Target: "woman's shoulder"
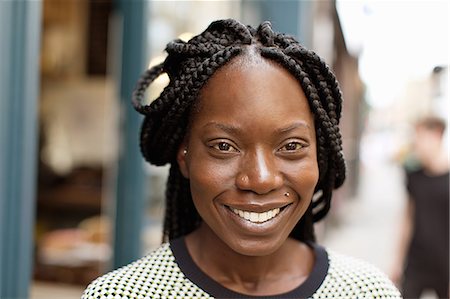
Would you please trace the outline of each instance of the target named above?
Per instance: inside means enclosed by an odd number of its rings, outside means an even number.
[[[168,243],[164,243],[158,248],[142,258],[129,264],[108,273],[98,278],[89,284],[83,294],[82,299],[95,298],[103,298],[112,295],[119,295],[116,293],[120,290],[121,294],[125,295],[129,295],[130,290],[140,285],[144,286],[146,278],[152,274],[159,276],[163,276],[159,272],[165,268],[160,266],[171,267],[172,265],[173,257]]]
[[[110,272],[98,278],[89,284],[82,296],[82,299],[117,298],[157,298],[170,296],[174,292],[180,292],[187,295],[196,295],[200,290],[186,280],[184,275],[179,268],[172,253],[169,243],[164,243],[158,248],[142,258],[116,270]]]
[[[319,289],[317,290],[316,295],[320,298],[323,293],[327,293],[334,294],[333,298],[337,296],[336,290],[341,295],[337,298],[402,298],[401,294],[394,285],[382,271],[370,263],[357,258],[337,253],[332,250],[327,249],[329,264],[328,273]]]

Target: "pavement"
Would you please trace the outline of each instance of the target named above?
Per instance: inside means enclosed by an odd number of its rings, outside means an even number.
[[[322,244],[338,252],[361,258],[370,262],[385,272],[389,272],[393,257],[399,231],[399,223],[401,211],[405,203],[405,196],[402,170],[393,163],[386,162],[373,166],[365,166],[361,169],[359,186],[355,198],[344,199],[334,217],[333,225],[327,225],[326,232]]]
[[[380,161],[379,163],[362,166],[359,185],[355,198],[346,199],[338,206],[338,210],[333,213],[333,219],[326,226],[321,242],[326,247],[340,253],[360,258],[373,264],[388,275],[394,261],[396,247],[398,243],[400,216],[405,205],[406,201],[403,172],[399,166],[389,161]],[[425,292],[421,298],[425,299],[438,298],[432,292]]]

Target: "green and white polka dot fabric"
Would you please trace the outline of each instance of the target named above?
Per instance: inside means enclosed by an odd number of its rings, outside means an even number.
[[[160,248],[143,258],[122,268],[111,272],[93,281],[84,292],[81,299],[115,299],[134,298],[138,299],[157,298],[213,298],[185,276],[177,264],[169,244],[163,244]],[[318,299],[328,298],[343,299],[360,299],[367,298],[376,299],[380,298],[391,299],[401,298],[400,294],[384,274],[371,265],[357,259],[345,256],[328,251],[328,257],[329,265],[327,274],[320,286],[309,298]]]
[[[138,299],[149,298],[212,298],[186,278],[177,265],[168,243],[166,243],[149,255],[137,261],[119,269],[111,272],[99,278],[90,284],[83,294],[82,299],[115,299],[134,298]]]
[[[312,296],[313,299],[331,298],[338,299],[344,299],[355,298],[360,299],[369,298],[373,299],[384,298],[402,298],[399,292],[382,272],[369,263],[362,261],[358,259],[338,254],[328,250],[329,264],[329,268],[328,273],[319,289]]]

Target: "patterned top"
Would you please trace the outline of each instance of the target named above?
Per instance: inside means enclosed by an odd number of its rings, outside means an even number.
[[[82,299],[109,299],[132,298],[265,298],[310,298],[314,299],[329,298],[356,299],[369,298],[373,299],[380,298],[401,298],[400,294],[386,276],[373,266],[360,260],[335,253],[315,244],[310,244],[315,251],[316,261],[312,271],[306,281],[295,289],[286,293],[272,296],[254,296],[244,295],[225,288],[213,280],[198,268],[189,255],[183,238],[164,244],[153,252],[141,259],[98,278],[89,285],[82,295]]]

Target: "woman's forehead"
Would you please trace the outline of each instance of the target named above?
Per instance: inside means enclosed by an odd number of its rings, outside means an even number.
[[[196,118],[212,120],[210,118],[226,119],[235,123],[244,123],[256,118],[276,120],[304,121],[311,124],[314,120],[306,97],[297,79],[285,69],[273,61],[263,58],[249,60],[245,55],[237,58],[217,71],[203,88],[200,95],[200,104]]]
[[[294,76],[286,69],[276,62],[270,59],[261,56],[256,47],[252,45],[244,48],[243,52],[221,67],[209,78],[205,85],[200,91],[200,98],[206,93],[208,93],[211,85],[220,85],[222,84],[230,87],[231,84],[237,84],[242,88],[247,88],[250,86],[259,86],[262,88],[267,85],[269,80],[281,75],[283,78],[277,78],[279,79],[278,83],[282,84],[285,83],[296,89],[302,90],[301,86]],[[230,91],[229,89],[225,89],[221,92],[226,92]]]
[[[244,46],[242,53],[231,60],[219,69],[216,73],[221,73],[230,74],[244,71],[251,68],[252,69],[264,68],[270,65],[275,65],[281,68],[281,66],[274,61],[270,59],[263,57],[260,53],[258,49],[255,45]],[[209,79],[209,81],[214,78],[215,74]]]

